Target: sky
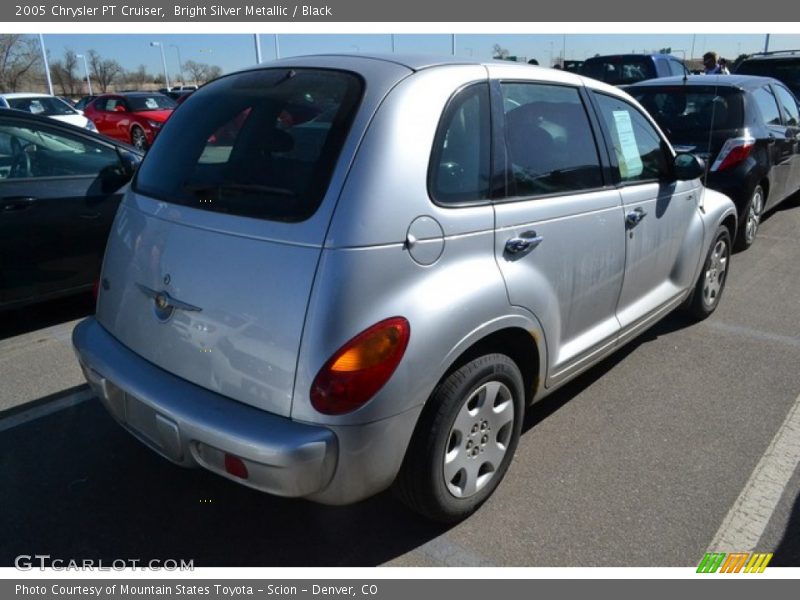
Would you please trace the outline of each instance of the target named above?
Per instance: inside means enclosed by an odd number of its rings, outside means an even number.
[[[564,53],[567,59],[582,60],[597,53],[606,54],[650,51],[670,46],[674,54],[683,58],[700,57],[705,51],[712,50],[732,60],[740,54],[764,50],[765,36],[761,34],[586,34],[551,35],[547,34],[456,34],[455,39],[456,55],[490,60],[494,44],[498,44],[514,55],[537,59],[543,66]],[[143,63],[151,74],[163,73],[160,47],[150,45],[153,41],[162,43],[171,80],[178,72],[178,52],[183,63],[189,60],[218,65],[227,73],[256,63],[255,43],[253,34],[135,34],[45,34],[43,39],[51,60],[59,60],[68,47],[81,55],[94,48],[102,57],[116,59],[125,69],[135,69]],[[280,34],[260,34],[263,61],[273,60],[277,54],[281,57],[320,53],[352,52],[390,53],[394,42],[394,51],[403,53],[452,54],[453,37],[448,34]],[[800,35],[771,35],[769,50],[800,48]]]

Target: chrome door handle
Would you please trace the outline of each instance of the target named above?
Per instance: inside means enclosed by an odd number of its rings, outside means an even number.
[[[632,211],[627,213],[625,217],[626,226],[630,229],[638,225],[644,218],[648,213],[641,208],[637,208]]]
[[[513,254],[517,254],[527,250],[531,250],[539,245],[543,240],[542,236],[537,235],[535,231],[526,231],[519,235],[509,239],[505,245],[506,252]]]

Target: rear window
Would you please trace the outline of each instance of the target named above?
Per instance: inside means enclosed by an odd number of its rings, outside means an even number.
[[[800,57],[795,59],[765,60],[746,60],[740,64],[736,70],[736,74],[742,74],[773,77],[784,83],[796,95],[800,94]]]
[[[708,86],[651,87],[645,88],[632,88],[626,89],[651,115],[670,138],[684,139],[688,133],[689,137],[699,132],[708,132],[713,123],[714,129],[735,129],[743,126],[743,105],[741,92],[737,89]]]
[[[331,176],[363,91],[363,81],[353,74],[332,70],[296,69],[268,69],[237,74],[220,79],[195,92],[187,103],[172,115],[141,166],[134,184],[135,191],[166,201],[205,210],[261,219],[290,222],[304,221],[315,212],[325,194]]]
[[[651,59],[645,56],[609,56],[607,57],[597,57],[588,59],[584,64],[581,71],[583,75],[614,85],[628,84],[656,77],[655,68]]]

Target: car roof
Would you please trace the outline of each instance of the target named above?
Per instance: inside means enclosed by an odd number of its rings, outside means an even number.
[[[678,76],[673,76],[647,80],[627,85],[626,89],[634,88],[653,87],[680,86],[708,86],[729,87],[743,89],[749,89],[757,87],[770,83],[779,83],[774,78],[768,77],[733,74],[727,75],[691,75],[686,77]]]
[[[0,94],[3,97],[7,99],[23,98],[44,97],[55,97],[48,94],[40,93],[16,92],[11,93],[6,93]]]
[[[762,53],[758,53],[750,55],[741,60],[743,61],[767,61],[788,60],[800,58],[800,50],[780,50],[782,51],[777,51]]]
[[[671,57],[680,60],[680,58],[670,54],[658,53],[621,53],[617,54],[612,54],[590,57],[586,58],[584,62],[605,60],[611,58],[619,58],[642,57],[665,57],[663,58]]]

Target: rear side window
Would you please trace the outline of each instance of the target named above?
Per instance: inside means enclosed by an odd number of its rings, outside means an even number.
[[[682,76],[687,75],[687,71],[683,64],[678,61],[674,59],[669,59],[669,67],[671,75],[676,76]]]
[[[781,86],[776,85],[774,86],[777,98],[783,110],[785,117],[785,125],[797,127],[800,123],[800,116],[798,113],[798,106],[797,101],[791,93]]]
[[[261,219],[290,222],[304,221],[315,212],[322,200],[363,91],[363,81],[354,74],[332,70],[301,69],[269,69],[242,73],[222,78],[195,92],[189,102],[171,117],[141,166],[134,184],[135,191],[169,202],[199,209]]]
[[[634,183],[657,180],[667,177],[670,171],[662,138],[651,124],[636,108],[619,98],[595,93],[600,108],[601,116],[611,136],[611,140],[616,157],[621,181]]]
[[[429,188],[432,198],[439,203],[450,204],[488,200],[490,184],[490,117],[488,84],[476,84],[463,89],[453,97],[444,112],[434,144],[429,172]]]
[[[781,125],[780,113],[777,105],[777,101],[770,87],[765,86],[753,90],[753,97],[766,124],[771,125]]]
[[[602,187],[602,174],[595,142],[586,112],[577,89],[565,86],[519,83],[501,84],[505,114],[506,145],[508,156],[510,196],[527,196],[571,192]]]

